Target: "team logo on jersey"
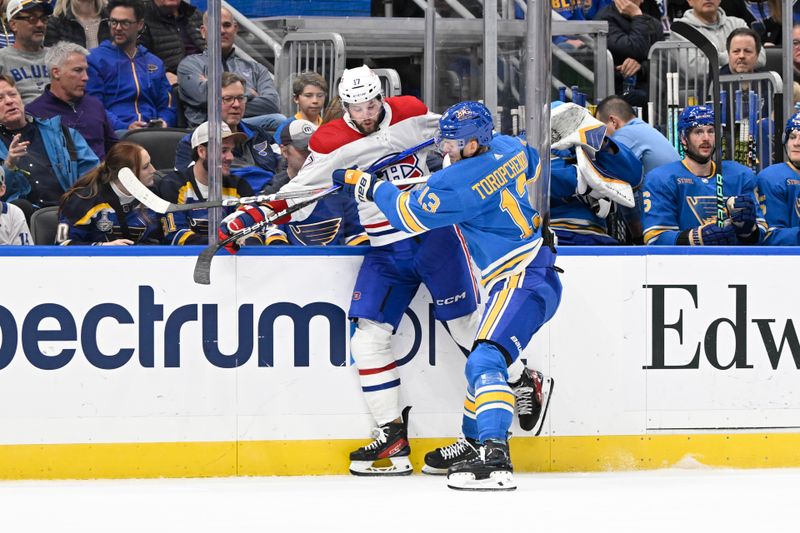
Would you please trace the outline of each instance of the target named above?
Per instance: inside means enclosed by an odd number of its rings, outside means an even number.
[[[380,173],[382,177],[390,181],[409,178],[420,177],[424,175],[420,161],[416,155],[410,155],[397,163],[382,170]],[[407,185],[399,187],[400,190],[410,189],[414,185]],[[377,164],[384,160],[397,154],[390,154],[375,163]]]
[[[297,223],[289,225],[292,234],[295,239],[302,244],[307,246],[316,245],[327,245],[331,243],[337,235],[343,219],[340,217],[309,224]]]
[[[104,233],[111,233],[113,229],[113,223],[108,217],[109,212],[106,210],[102,210],[95,224],[98,230]]]
[[[354,293],[353,291],[352,299],[353,301],[357,301],[361,299],[361,294],[359,291],[355,291]]]
[[[711,223],[716,221],[716,197],[708,196],[698,196],[694,197],[687,197],[686,200],[696,219],[699,224],[704,224]]]
[[[270,144],[268,141],[264,141],[264,142],[253,145],[253,147],[259,155],[263,156],[267,156],[269,151],[271,150]]]
[[[149,73],[154,73],[158,71],[158,65],[152,64],[147,64],[147,69]]]

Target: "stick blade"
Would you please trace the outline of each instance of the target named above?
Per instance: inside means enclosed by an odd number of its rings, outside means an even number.
[[[131,169],[127,167],[124,167],[118,171],[118,177],[123,185],[128,191],[132,195],[143,204],[150,209],[157,213],[163,214],[168,212],[171,204],[167,201],[155,194],[142,183]]]
[[[214,244],[209,246],[200,253],[196,262],[193,275],[193,278],[196,284],[210,285],[210,273],[211,263],[214,256],[220,248],[219,244]]]

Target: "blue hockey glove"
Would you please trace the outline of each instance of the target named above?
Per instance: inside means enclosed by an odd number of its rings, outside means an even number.
[[[736,235],[741,238],[746,238],[752,235],[756,228],[756,208],[755,203],[751,197],[747,195],[740,195],[735,197],[731,197],[727,199],[726,204],[728,215],[735,229]]]
[[[694,246],[701,245],[734,245],[738,244],[738,240],[735,228],[732,224],[727,224],[723,227],[720,227],[714,222],[689,230],[688,237],[689,244]]]
[[[343,192],[353,197],[359,202],[374,201],[374,192],[378,185],[382,182],[370,174],[354,168],[349,169],[339,169],[333,172],[333,182],[341,187]]]

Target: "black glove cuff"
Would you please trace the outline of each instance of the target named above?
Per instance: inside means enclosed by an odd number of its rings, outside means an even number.
[[[676,240],[676,245],[688,245],[690,244],[689,239],[689,233],[691,232],[691,228],[686,230],[685,230],[679,234]]]

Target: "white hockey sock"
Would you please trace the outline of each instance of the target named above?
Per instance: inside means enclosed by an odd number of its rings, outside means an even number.
[[[400,377],[391,348],[391,326],[364,319],[359,319],[354,333],[351,339],[351,352],[358,368],[360,382],[367,405],[377,424],[382,425],[398,418],[401,412],[399,402]]]

